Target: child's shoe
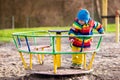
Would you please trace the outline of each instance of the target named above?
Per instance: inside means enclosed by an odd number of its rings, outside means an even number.
[[[74,68],[77,64],[76,63],[72,63],[72,66],[71,64],[70,68]]]
[[[71,64],[70,68],[75,69],[82,69],[82,65],[80,64],[72,63],[72,66]]]
[[[75,67],[75,69],[82,69],[82,64],[77,64]]]

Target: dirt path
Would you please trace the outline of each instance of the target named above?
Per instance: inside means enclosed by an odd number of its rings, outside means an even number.
[[[90,80],[88,79],[95,80],[120,80],[120,75],[119,77],[120,73],[120,43],[115,43],[115,35],[113,34],[106,34],[104,37],[103,41],[101,45],[101,49],[100,50],[97,54],[94,62],[93,67],[94,70],[92,74],[81,76],[76,76],[60,78],[61,77],[53,78],[54,77],[50,78],[49,76],[49,80]],[[48,79],[43,76],[41,78],[39,75],[39,78],[35,76],[31,75],[32,76],[26,75],[26,70],[24,70],[21,60],[17,51],[16,50],[16,49],[13,43],[12,42],[10,43],[0,43],[0,78],[1,76],[0,80],[29,80],[27,79],[32,80],[48,80]],[[46,59],[46,63],[51,61]],[[68,62],[71,59],[67,59],[67,61],[69,64],[70,62]],[[63,64],[64,66],[66,63],[66,59]],[[36,60],[33,60],[33,63],[36,63]]]

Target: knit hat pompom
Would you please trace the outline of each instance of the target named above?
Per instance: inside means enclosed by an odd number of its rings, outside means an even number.
[[[80,9],[82,10],[78,11],[77,16],[78,20],[81,20],[85,22],[85,23],[89,23],[88,22],[90,18],[90,15],[88,10],[86,9]]]

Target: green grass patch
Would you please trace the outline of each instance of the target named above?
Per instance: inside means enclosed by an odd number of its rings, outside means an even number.
[[[107,32],[108,33],[112,33],[116,31],[116,25],[114,24],[108,24],[107,29],[106,33]]]
[[[44,31],[53,30],[68,30],[71,28],[69,27],[39,27],[35,28],[22,28],[12,29],[8,29],[0,30],[0,42],[8,42],[12,40],[12,33],[19,32],[33,31],[40,30],[46,30]],[[115,32],[116,28],[115,29],[115,24],[108,24],[106,33],[111,33]]]
[[[36,28],[20,28],[12,29],[8,29],[0,30],[0,42],[10,42],[12,39],[12,33],[19,32],[33,31],[40,30],[46,30],[44,31],[53,30],[69,30],[70,27],[38,27]]]

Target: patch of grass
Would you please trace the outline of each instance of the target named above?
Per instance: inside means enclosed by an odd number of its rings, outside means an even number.
[[[19,32],[33,31],[40,30],[46,30],[44,31],[53,30],[69,30],[70,27],[39,27],[35,28],[20,28],[12,29],[8,29],[0,30],[0,42],[4,41],[2,42],[8,42],[12,40],[12,33]]]
[[[107,31],[105,32],[109,33],[112,33],[116,31],[116,25],[114,24],[108,24],[107,27]]]
[[[50,30],[68,30],[71,28],[69,27],[38,27],[36,28],[19,28],[12,30],[14,29],[10,29],[0,30],[0,42],[5,41],[3,42],[8,42],[12,40],[12,33],[17,32],[23,32],[30,31],[43,30],[47,31]],[[108,24],[107,27],[107,29],[106,33],[111,33],[115,32],[116,29],[115,24]]]
[[[0,37],[0,42],[8,42],[12,41],[12,37]]]

